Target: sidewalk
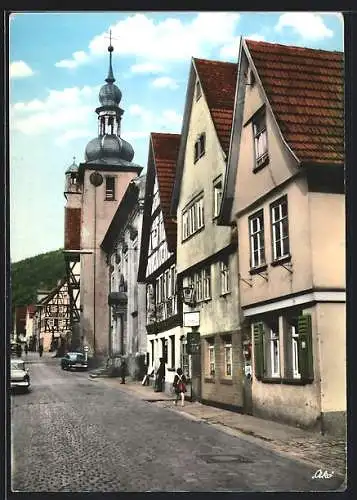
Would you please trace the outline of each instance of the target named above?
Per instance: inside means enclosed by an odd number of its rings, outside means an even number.
[[[217,408],[199,403],[186,401],[184,407],[174,405],[174,397],[164,393],[155,393],[152,386],[142,386],[141,382],[127,380],[127,384],[120,384],[120,380],[116,378],[105,378],[106,382],[147,402],[154,403],[171,411],[180,412],[184,417],[205,422],[218,428],[223,431],[255,443],[259,440],[259,445],[268,447],[279,453],[286,454],[291,458],[313,465],[317,469],[326,470],[345,477],[346,463],[346,444],[345,440],[319,434],[276,422]]]

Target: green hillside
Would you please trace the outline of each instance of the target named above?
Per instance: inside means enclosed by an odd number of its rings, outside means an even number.
[[[53,288],[57,285],[58,280],[65,276],[65,270],[64,257],[61,249],[49,252],[19,261],[11,265],[11,282],[12,304],[12,309],[17,306],[27,305],[36,303],[36,294],[37,290],[42,289],[49,290]]]

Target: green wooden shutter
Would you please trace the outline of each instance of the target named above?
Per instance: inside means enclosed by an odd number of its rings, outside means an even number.
[[[255,323],[253,327],[254,343],[254,359],[255,377],[259,380],[263,377],[264,363],[264,349],[263,344],[264,326],[262,322],[258,323]]]
[[[301,379],[307,381],[312,381],[314,377],[313,370],[313,359],[312,336],[312,322],[310,313],[309,314],[299,316],[298,321],[298,330],[299,338],[298,342],[299,350],[298,360],[299,366],[299,371],[301,375]]]

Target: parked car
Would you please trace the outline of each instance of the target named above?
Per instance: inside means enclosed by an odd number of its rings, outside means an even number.
[[[74,369],[78,369],[87,370],[88,368],[88,364],[83,353],[77,352],[68,352],[61,360],[61,367],[63,370],[67,369],[69,370]]]
[[[29,370],[26,368],[25,363],[22,359],[18,359],[14,358],[15,359],[11,359],[11,389],[15,389],[18,388],[23,390],[28,391],[30,386],[30,377]]]

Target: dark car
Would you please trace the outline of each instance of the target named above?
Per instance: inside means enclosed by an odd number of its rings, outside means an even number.
[[[83,353],[77,352],[68,352],[61,360],[61,368],[64,370],[78,369],[87,370],[88,368],[88,364]]]

